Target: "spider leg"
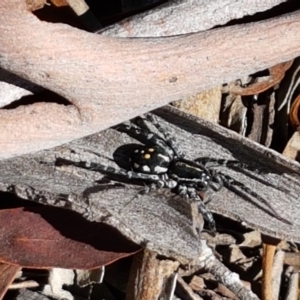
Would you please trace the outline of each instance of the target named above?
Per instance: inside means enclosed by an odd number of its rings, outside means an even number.
[[[150,113],[146,114],[145,113],[145,118],[149,120],[158,130],[163,136],[167,145],[174,151],[176,157],[181,158],[185,156],[183,152],[178,145],[174,137],[165,130],[159,123],[157,119],[154,114]]]
[[[210,230],[214,235],[216,231],[216,224],[214,218],[212,214],[206,207],[204,203],[197,193],[195,188],[190,188],[183,185],[179,185],[178,187],[178,191],[181,196],[186,196],[184,197],[189,198],[194,201],[195,201],[198,207],[199,211],[207,222]]]
[[[207,168],[222,167],[226,167],[235,169],[246,169],[254,172],[260,175],[261,171],[247,164],[241,162],[237,160],[217,159],[206,157],[202,157],[204,158],[198,158],[194,161],[198,163],[199,163]]]
[[[117,169],[113,167],[101,164],[96,163],[80,162],[74,162],[73,165],[86,169],[98,172],[102,172],[108,175],[122,176],[123,177],[129,179],[133,179],[151,182],[153,183],[159,188],[165,187],[172,188],[176,187],[177,183],[175,180],[168,178],[170,177],[166,174],[162,174],[158,175],[154,174],[138,173],[140,172],[129,171],[122,169]]]
[[[256,176],[247,171],[251,171],[257,174],[259,174],[263,173],[263,171],[249,165],[236,160],[216,159],[205,157],[203,158],[199,158],[195,160],[195,164],[196,163],[200,164],[203,168],[211,168],[223,166],[237,170],[258,181],[265,185],[275,188],[283,192],[288,193],[290,191],[286,189],[277,185],[278,184],[274,184],[265,178],[263,179]]]
[[[252,168],[246,164],[239,162],[241,161],[235,160],[217,159],[206,157],[202,157],[204,158],[198,158],[194,161],[208,168],[217,167],[223,167],[221,166],[228,167],[232,167],[241,168],[254,169]]]
[[[111,175],[122,176],[128,179],[134,179],[147,180],[153,182],[158,182],[160,181],[160,177],[159,175],[151,174],[139,173],[122,169],[117,169],[113,167],[101,164],[90,162],[84,162],[80,161],[82,162],[74,162],[73,165],[89,170],[98,172],[102,172],[108,175]]]
[[[139,193],[140,194],[147,194],[151,192],[152,191],[154,191],[163,187],[163,184],[161,182],[157,182],[155,183],[151,183],[150,185],[146,185]]]
[[[223,173],[218,173],[219,175],[222,179],[224,186],[228,188],[229,190],[232,186],[236,186],[239,187],[239,188],[266,205],[271,211],[274,216],[279,220],[290,225],[292,225],[292,223],[279,215],[278,213],[267,200],[266,200],[255,192],[253,191],[242,183],[236,180],[228,175],[222,174]]]
[[[218,173],[214,171],[211,171],[211,174],[212,182],[209,183],[209,186],[216,192],[220,191],[224,185],[224,181],[223,180],[222,175],[221,175]]]
[[[143,189],[142,193],[148,193],[152,191],[166,187],[171,189],[176,187],[177,186],[177,182],[169,178],[167,174],[162,174],[164,175],[160,175],[161,179],[160,181],[154,182],[149,185],[145,186],[144,191]]]
[[[165,141],[156,134],[147,129],[138,127],[138,126],[130,122],[131,123],[124,123],[117,126],[117,128],[119,131],[127,133],[127,134],[141,142],[147,145],[152,145],[150,146],[156,145],[162,149],[172,160],[174,155],[174,154],[173,150],[169,148]]]
[[[185,185],[181,184],[178,186],[178,193],[180,196],[188,198],[188,194],[187,189],[189,188]]]

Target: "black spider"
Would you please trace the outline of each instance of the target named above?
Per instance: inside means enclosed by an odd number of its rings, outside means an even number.
[[[208,210],[196,191],[206,191],[211,188],[214,191],[218,191],[224,186],[229,187],[236,186],[251,196],[267,204],[277,218],[285,222],[288,222],[277,214],[277,212],[260,196],[242,183],[225,174],[218,171],[213,167],[225,166],[234,167],[245,167],[245,165],[235,160],[214,159],[202,158],[193,161],[183,158],[185,156],[176,143],[174,138],[164,129],[162,128],[153,114],[148,114],[141,118],[151,123],[158,131],[160,135],[153,132],[148,128],[142,128],[131,122],[126,124],[122,124],[117,127],[119,131],[125,132],[145,144],[136,147],[128,158],[131,170],[120,169],[116,169],[112,167],[95,163],[80,162],[80,166],[90,170],[103,172],[109,175],[120,175],[130,179],[141,180],[142,182],[149,183],[148,190],[156,188],[168,188],[172,189],[176,188],[179,194],[196,202],[199,210],[207,222],[209,227],[212,232],[216,232],[216,225],[212,213]]]

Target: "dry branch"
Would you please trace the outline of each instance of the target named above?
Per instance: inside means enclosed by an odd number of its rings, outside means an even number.
[[[46,103],[30,105],[10,110],[0,110],[0,123],[1,129],[0,138],[1,148],[0,157],[5,158],[58,145],[83,136],[88,135],[135,116],[183,97],[250,73],[269,67],[279,62],[289,60],[300,54],[300,42],[299,38],[300,12],[261,22],[222,28],[188,35],[167,38],[121,39],[91,34],[62,24],[51,24],[40,21],[26,10],[25,3],[21,0],[5,0],[0,2],[0,67],[57,93],[68,99],[73,105],[67,106]]]
[[[207,30],[217,26],[223,25],[230,21],[270,9],[275,6],[287,1],[285,0],[270,0],[264,1],[248,0],[247,2],[227,0],[216,0],[212,1],[206,0],[172,0],[156,8],[125,19],[100,31],[100,33],[110,36],[127,37],[156,37],[178,35]]]

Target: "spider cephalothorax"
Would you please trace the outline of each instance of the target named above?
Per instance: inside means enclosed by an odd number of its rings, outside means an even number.
[[[235,160],[230,160],[207,158],[201,158],[194,160],[186,159],[183,153],[173,137],[163,128],[160,125],[153,114],[148,114],[140,119],[150,123],[155,128],[158,133],[154,133],[149,127],[143,128],[131,122],[119,125],[118,130],[126,133],[144,144],[133,149],[128,157],[128,161],[130,165],[130,170],[118,169],[103,165],[94,163],[87,163],[81,162],[80,166],[89,169],[106,173],[108,175],[120,175],[130,179],[139,180],[144,184],[149,184],[152,188],[165,188],[176,189],[177,193],[192,200],[197,203],[200,212],[208,223],[210,230],[214,232],[216,228],[215,222],[212,214],[205,206],[197,191],[206,191],[210,189],[214,191],[219,191],[224,185],[228,188],[233,186],[237,187],[245,193],[265,203],[267,202],[260,196],[242,183],[229,176],[216,170],[216,167],[222,166],[237,167],[244,167],[245,165]],[[274,216],[287,223],[287,221],[280,217],[272,207],[268,205]]]

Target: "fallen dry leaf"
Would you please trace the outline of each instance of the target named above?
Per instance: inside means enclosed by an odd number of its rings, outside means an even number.
[[[68,5],[67,1],[63,0],[51,0],[51,1],[55,6],[59,7],[63,6],[67,6]]]
[[[19,270],[20,272],[21,267],[4,263],[0,263],[0,298],[1,300],[4,296],[10,284],[11,284],[15,277],[18,272]]]
[[[289,117],[290,118],[290,122],[294,128],[296,128],[300,126],[300,107],[300,94],[299,94],[294,101],[291,107],[291,109]]]
[[[291,60],[286,62],[278,64],[270,68],[269,67],[270,76],[269,76],[261,81],[258,81],[245,87],[240,86],[233,83],[229,86],[229,91],[230,93],[238,95],[245,96],[253,95],[261,93],[273,87],[277,84],[282,80],[284,76],[286,71],[290,68],[293,62],[293,60]]]
[[[47,1],[45,0],[26,0],[27,9],[30,11],[34,11],[38,9],[40,9],[45,5]]]
[[[140,247],[129,241],[114,229],[104,224],[88,222],[77,214],[70,211],[51,207],[35,206],[1,210],[0,213],[0,234],[1,238],[0,243],[0,261],[20,266],[34,268],[46,268],[55,267],[77,269],[91,269],[111,263],[121,258],[135,253],[140,250]]]

